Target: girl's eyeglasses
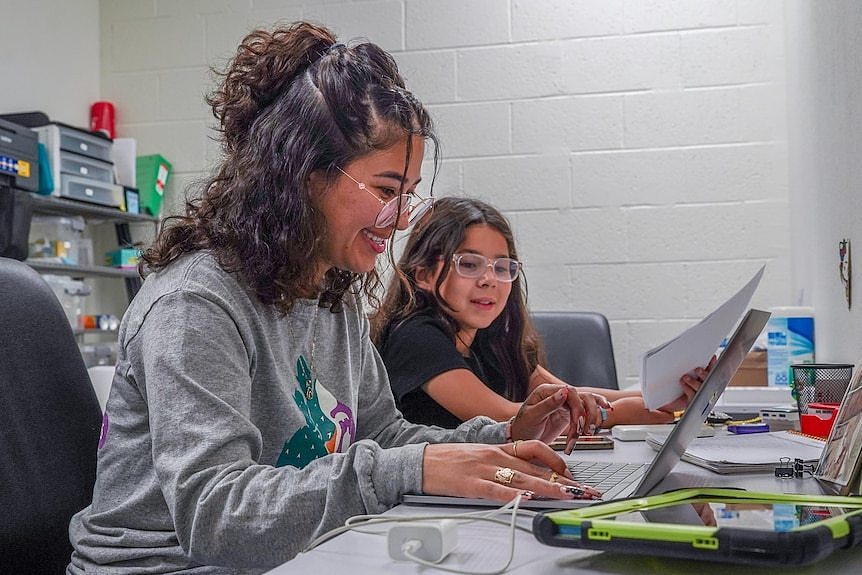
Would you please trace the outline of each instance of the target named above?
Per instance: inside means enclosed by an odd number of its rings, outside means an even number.
[[[396,224],[402,215],[406,215],[408,227],[412,225],[430,210],[433,206],[434,197],[423,198],[413,194],[401,194],[387,201],[382,200],[373,192],[367,188],[366,184],[358,181],[339,167],[334,166],[345,176],[357,184],[359,188],[372,196],[382,205],[374,224],[376,228],[386,228]],[[400,202],[400,213],[398,208]]]
[[[484,276],[487,268],[491,268],[494,277],[499,281],[509,283],[514,281],[519,275],[522,266],[521,262],[511,258],[506,257],[490,260],[483,255],[472,253],[463,253],[461,254],[453,254],[453,260],[456,273],[462,277],[474,279]]]

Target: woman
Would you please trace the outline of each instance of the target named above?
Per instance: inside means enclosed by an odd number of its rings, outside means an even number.
[[[473,199],[448,197],[437,200],[432,213],[424,217],[413,229],[382,304],[372,319],[372,335],[386,364],[397,405],[408,421],[451,428],[476,415],[485,415],[502,422],[518,413],[525,399],[543,384],[565,384],[543,367],[544,353],[527,311],[523,275],[510,226],[502,214],[487,203]],[[597,394],[610,400],[610,409],[591,405],[600,417],[587,417],[588,431],[621,423],[653,423],[673,421],[673,410],[682,408],[696,391],[707,370],[697,369],[694,377],[686,375],[681,378],[680,398],[656,411],[646,410],[640,392],[578,387],[582,395]]]
[[[428,113],[405,87],[392,57],[370,42],[346,48],[326,28],[300,23],[273,31],[255,30],[244,39],[209,102],[220,124],[224,160],[197,199],[187,205],[185,215],[168,222],[143,256],[148,276],[121,322],[119,359],[106,410],[92,504],[72,518],[69,534],[75,548],[68,573],[258,573],[290,559],[315,537],[357,514],[378,513],[398,503],[405,492],[487,497],[505,501],[525,491],[552,498],[594,497],[597,492],[575,485],[563,461],[542,441],[488,445],[521,439],[550,439],[583,414],[576,394],[552,385],[508,425],[479,417],[450,432],[407,423],[396,410],[383,365],[370,340],[360,292],[370,293],[379,283],[374,264],[396,229],[405,229],[427,204],[415,196],[426,141],[435,141]]]

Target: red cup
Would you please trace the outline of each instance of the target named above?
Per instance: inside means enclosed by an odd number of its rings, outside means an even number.
[[[113,104],[107,101],[101,101],[92,103],[90,113],[90,131],[95,132],[101,132],[113,140],[115,131],[115,112]]]

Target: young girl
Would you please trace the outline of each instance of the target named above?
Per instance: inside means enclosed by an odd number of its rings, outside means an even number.
[[[511,228],[502,214],[487,203],[473,199],[448,197],[437,200],[432,211],[413,228],[382,305],[372,318],[372,335],[386,366],[396,403],[408,421],[451,428],[476,415],[484,415],[503,422],[518,413],[524,400],[544,383],[564,384],[543,367],[543,348],[527,312],[522,266],[518,259]],[[674,409],[682,408],[695,392],[706,370],[697,370],[696,377],[682,376],[679,398],[659,411],[646,410],[640,392],[578,387],[581,397],[598,396],[598,403],[590,403],[587,412],[599,412],[599,417],[586,417],[587,431],[620,423],[672,422]],[[610,401],[610,407],[605,409],[602,397]]]
[[[260,573],[293,557],[313,539],[357,514],[379,513],[398,503],[405,492],[420,492],[507,500],[524,491],[559,499],[597,494],[574,484],[564,462],[541,441],[507,442],[516,439],[551,438],[583,415],[576,394],[553,386],[507,425],[478,417],[451,431],[409,424],[396,410],[383,365],[368,336],[369,325],[358,294],[379,284],[374,265],[396,229],[405,229],[427,203],[415,195],[426,140],[435,141],[428,113],[405,87],[392,58],[373,43],[344,47],[326,28],[300,23],[273,31],[256,30],[244,39],[210,102],[220,125],[225,160],[184,215],[164,224],[153,246],[144,253],[148,276],[121,322],[119,359],[106,408],[92,504],[71,519],[70,538],[75,548],[68,573]]]

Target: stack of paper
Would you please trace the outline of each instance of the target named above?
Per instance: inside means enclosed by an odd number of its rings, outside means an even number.
[[[710,438],[700,438],[693,441],[682,456],[682,460],[705,468],[720,474],[772,472],[779,463],[781,458],[787,458],[791,461],[797,458],[802,459],[806,465],[817,463],[825,444],[824,440],[790,431],[773,432],[736,435],[721,432]],[[649,435],[645,441],[655,449],[660,449],[667,436]]]
[[[747,284],[728,300],[698,323],[671,340],[645,353],[641,361],[641,378],[642,392],[645,404],[650,409],[658,409],[679,397],[683,393],[678,380],[685,374],[691,372],[698,367],[704,367],[718,348],[723,338],[729,334],[744,314],[764,272],[763,265]]]

